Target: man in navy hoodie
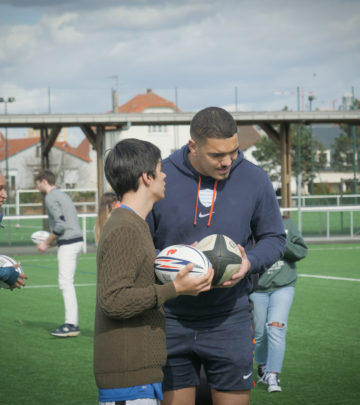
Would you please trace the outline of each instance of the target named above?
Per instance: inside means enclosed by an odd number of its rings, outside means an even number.
[[[279,207],[271,182],[265,172],[245,159],[238,142],[237,125],[230,113],[218,107],[209,107],[199,112],[193,117],[190,128],[191,138],[187,144],[163,161],[163,170],[167,176],[167,187],[165,199],[156,203],[148,218],[156,249],[161,249],[176,243],[192,244],[211,234],[225,234],[239,244],[243,260],[239,271],[219,288],[215,288],[196,297],[178,297],[167,302],[166,306],[168,359],[164,371],[165,376],[163,385],[165,405],[195,404],[195,388],[200,382],[199,376],[201,367],[203,367],[209,384],[214,405],[244,405],[250,403],[250,390],[253,386],[253,337],[249,309],[249,294],[253,288],[251,275],[265,271],[283,255],[285,244],[285,234]]]

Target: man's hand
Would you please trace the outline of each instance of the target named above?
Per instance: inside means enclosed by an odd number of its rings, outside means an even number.
[[[200,293],[211,289],[211,282],[214,275],[214,271],[212,267],[209,267],[208,272],[204,276],[198,277],[194,277],[188,274],[193,269],[194,265],[192,262],[180,270],[177,275],[173,281],[177,294],[178,295],[189,295],[196,296]]]
[[[231,280],[225,282],[219,287],[222,288],[227,288],[232,287],[239,282],[244,278],[251,268],[251,264],[247,257],[245,250],[240,244],[237,245],[240,251],[242,258],[242,262],[239,271],[232,276]]]
[[[47,242],[46,240],[44,241],[42,241],[37,244],[37,248],[40,252],[44,252],[50,247]]]
[[[46,240],[42,241],[37,244],[37,249],[42,252],[45,252],[47,249],[56,245],[56,241],[58,236],[51,232],[49,236]]]
[[[28,279],[28,278],[25,274],[21,273],[20,272],[17,280],[10,288],[12,291],[15,288],[20,288],[25,286],[25,284],[24,279]],[[20,266],[20,263],[17,263],[13,266],[15,269]]]

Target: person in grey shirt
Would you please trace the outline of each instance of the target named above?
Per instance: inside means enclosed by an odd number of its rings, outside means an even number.
[[[55,186],[55,176],[53,172],[45,168],[37,174],[35,178],[37,188],[45,197],[45,204],[49,220],[50,234],[47,239],[38,243],[37,247],[39,251],[44,252],[56,243],[58,247],[57,257],[58,261],[58,283],[63,296],[65,309],[65,323],[49,333],[54,336],[65,337],[74,337],[80,334],[78,315],[78,306],[74,282],[74,278],[78,259],[81,253],[83,246],[83,238],[81,229],[79,225],[76,209],[73,202],[70,197]]]

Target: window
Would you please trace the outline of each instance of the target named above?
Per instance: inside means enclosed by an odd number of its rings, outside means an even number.
[[[153,133],[165,133],[169,130],[168,129],[166,125],[152,125],[148,126],[148,132]]]
[[[64,179],[65,187],[70,189],[72,188],[76,188],[79,180],[79,173],[78,169],[66,169],[64,172]]]
[[[10,188],[11,190],[15,190],[16,188],[16,176],[12,175],[10,177]]]

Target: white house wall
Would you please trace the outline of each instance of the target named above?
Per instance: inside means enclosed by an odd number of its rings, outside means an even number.
[[[158,146],[161,151],[162,157],[165,158],[171,154],[175,150],[187,143],[190,137],[189,129],[189,125],[174,126],[168,125],[165,132],[150,132],[148,126],[132,126],[127,130],[112,132],[107,132],[105,136],[105,141],[104,150],[105,152],[110,149],[118,142],[124,139],[133,138],[148,141]]]
[[[36,156],[36,152],[38,144],[36,144],[8,158],[8,162],[9,172],[10,176],[15,174],[16,180],[16,188],[19,189],[34,188],[34,177],[39,168],[40,162],[40,158]],[[57,163],[58,166],[64,164],[65,174],[64,183],[76,183],[76,188],[91,188],[90,183],[91,176],[89,170],[89,163],[72,155],[54,147],[51,151],[50,158],[50,162]],[[0,163],[1,170],[4,174],[6,170],[6,164],[5,160]],[[56,172],[59,170],[57,166],[53,170]]]

